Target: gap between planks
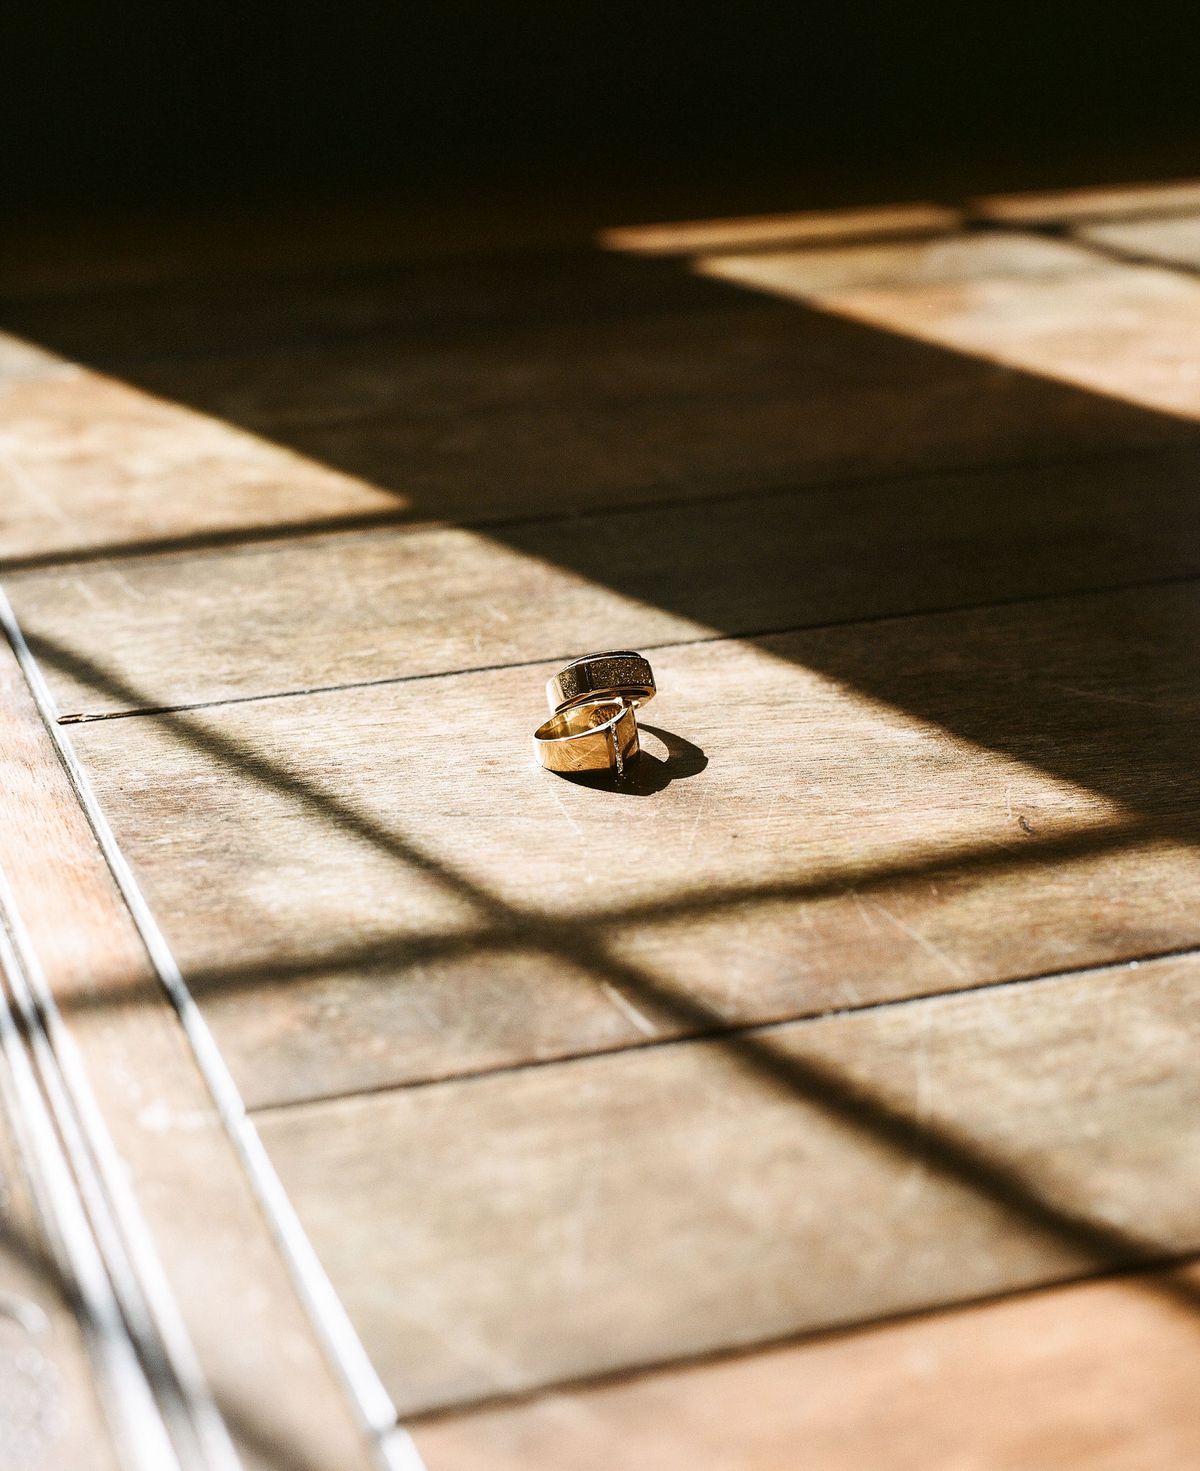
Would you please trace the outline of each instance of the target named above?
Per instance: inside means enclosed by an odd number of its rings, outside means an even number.
[[[331,1104],[448,1085],[468,1084],[555,1067],[585,1063],[592,1059],[634,1052],[649,1054],[702,1042],[751,1040],[785,1028],[858,1015],[899,1010],[964,994],[961,989],[941,988],[891,998],[837,1006],[810,1012],[793,1012],[751,1025],[716,1026],[672,1035],[630,1039],[621,1044],[457,1072],[447,1076],[408,1079],[325,1092],[314,1098],[262,1103],[248,1108],[255,1117],[298,1113]],[[1200,956],[1196,945],[1145,953],[1119,960],[1050,970],[972,985],[969,995],[1004,993],[1038,985],[1138,969],[1141,965],[1159,961],[1184,960]]]
[[[639,650],[658,653],[708,644],[754,642],[761,639],[792,634],[884,625],[999,609],[1044,604],[1103,595],[1200,583],[1200,575],[1191,572],[1124,582],[1111,582],[1050,593],[994,598],[922,610],[757,628],[658,642],[639,641]],[[444,680],[568,661],[579,656],[576,651],[531,658],[412,674],[317,685],[170,705],[145,705],[109,711],[54,713],[55,723],[62,726],[91,724],[143,716],[153,717],[326,694]]]
[[[536,511],[511,516],[416,516],[403,508],[290,523],[274,523],[217,529],[185,535],[0,558],[0,578],[53,572],[74,567],[102,569],[110,563],[151,559],[183,563],[202,560],[213,554],[264,556],[284,554],[297,542],[352,544],[383,531],[492,530],[570,523],[583,518],[597,518],[695,508],[699,513],[708,507],[834,491],[884,489],[951,477],[982,475],[998,470],[1016,472],[1174,456],[1184,459],[1196,456],[1196,445],[1146,446],[1110,445],[1058,454],[1049,453],[1002,461],[968,459],[930,469],[916,466],[889,473],[848,474],[784,485],[766,485],[691,495],[649,496],[615,506],[608,502],[582,503],[564,512]]]

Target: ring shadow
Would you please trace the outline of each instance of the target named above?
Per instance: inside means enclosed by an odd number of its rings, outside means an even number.
[[[637,758],[627,765],[623,773],[607,772],[554,773],[574,785],[623,795],[644,797],[654,795],[662,791],[675,780],[682,780],[698,774],[707,767],[708,757],[698,745],[659,727],[643,723],[640,727],[641,735],[652,734],[666,747],[666,758],[651,754],[643,745]]]
[[[608,516],[609,536],[582,535],[578,521],[492,525],[488,536],[525,556],[558,565],[629,597],[731,633],[795,626],[1041,593],[1049,586],[1103,587],[1139,573],[1194,574],[1200,553],[1191,462],[1150,502],[1139,463],[1118,474],[1108,462],[1092,462],[1077,523],[1046,514],[1056,500],[1032,474],[1027,484],[952,481],[816,491],[791,435],[814,420],[796,411],[774,435],[747,433],[744,359],[731,349],[728,317],[666,317],[659,302],[657,316],[619,322],[631,363],[700,362],[719,379],[721,416],[705,436],[692,433],[708,400],[670,438],[654,439],[637,414],[641,398],[616,396],[600,329],[578,326],[569,344],[596,336],[597,373],[580,395],[593,414],[604,390],[606,439],[628,443],[640,427],[669,463],[668,485],[776,490],[790,478],[805,494],[755,503],[769,536],[739,506],[724,518],[714,503],[689,531],[707,553],[673,564],[644,533],[650,512]],[[1135,666],[1117,658],[1105,609],[1075,620],[1071,603],[1055,603],[1036,627],[929,619],[915,645],[906,626],[886,623],[767,648],[978,745],[1106,795],[1160,833],[1180,842],[1200,840],[1200,821],[1190,798],[1196,730],[1185,705],[1166,719],[1163,703],[1179,694],[1167,675],[1193,666],[1198,611],[1178,599],[1162,606],[1125,599],[1122,630],[1143,655]],[[1141,408],[1021,374],[994,375],[953,355],[790,305],[786,309],[713,284],[684,283],[677,291],[745,307],[739,331],[765,341],[752,389],[804,403],[805,380],[814,370],[798,346],[811,338],[831,360],[873,364],[923,388],[962,376],[979,397],[973,428],[996,460],[1167,438],[1174,445],[1195,428],[1167,423]],[[767,1082],[818,1102],[900,1152],[929,1161],[1012,1209],[1017,1218],[1080,1245],[1100,1263],[1148,1258],[1145,1244],[1038,1201],[1002,1160],[893,1115],[827,1071],[773,1056],[759,1036],[729,1037],[725,1045]],[[674,994],[653,975],[621,962],[576,929],[543,934],[563,957],[611,979],[632,996],[657,1003],[694,1031],[713,1030],[714,1018],[691,996]],[[666,758],[644,750],[623,777],[562,774],[565,781],[623,795],[650,796],[707,768],[705,752],[675,734],[646,725],[666,748]],[[373,448],[367,433],[311,443],[315,430],[302,424],[274,428],[295,449],[379,479],[376,452],[396,479],[396,444]],[[505,416],[475,413],[480,437],[469,446],[473,461],[503,463],[518,483],[521,463],[499,433]],[[832,592],[819,605],[798,597],[815,546],[835,573]],[[165,363],[140,375],[186,399],[203,398],[181,363]],[[889,450],[900,473],[918,460],[950,460],[952,445],[923,445],[924,455]],[[879,428],[867,436],[855,418],[853,436],[886,446],[906,444],[899,415],[894,436]],[[530,450],[522,490],[528,499],[550,473]],[[501,904],[458,887],[501,925],[514,923]],[[660,390],[664,413],[680,420],[690,401]],[[620,265],[630,275],[643,268],[663,287],[666,269]],[[1145,544],[1152,555],[1133,568],[1130,553]],[[236,420],[225,402],[199,405]],[[415,349],[405,341],[393,349],[398,360]],[[598,475],[595,496],[613,491]],[[833,382],[843,399],[855,385]],[[702,465],[693,442],[710,449]]]

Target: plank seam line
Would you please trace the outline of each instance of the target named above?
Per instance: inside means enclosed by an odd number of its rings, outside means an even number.
[[[521,1407],[551,1396],[617,1388],[624,1384],[651,1380],[666,1374],[728,1363],[795,1348],[813,1348],[876,1330],[947,1317],[955,1314],[1103,1282],[1120,1282],[1167,1271],[1174,1272],[1200,1266],[1200,1255],[1190,1251],[1131,1266],[1100,1267],[1005,1290],[950,1300],[910,1310],[895,1310],[830,1326],[765,1338],[748,1343],[704,1350],[547,1382],[515,1392],[496,1391],[472,1400],[452,1401],[410,1414],[409,1422],[419,1427],[432,1426],[444,1421]]]
[[[449,518],[414,516],[401,508],[315,519],[311,521],[211,530],[197,535],[0,558],[0,577],[33,578],[71,567],[103,567],[112,561],[169,561],[176,564],[221,556],[263,556],[287,554],[298,541],[309,545],[375,540],[379,534],[401,528],[420,534],[441,531],[485,532],[513,527],[566,525],[589,519],[606,520],[680,510],[854,491],[882,491],[926,481],[943,481],[1080,466],[1193,458],[1199,448],[1192,431],[1180,428],[1181,443],[1109,446],[1063,454],[1035,455],[997,462],[965,460],[959,463],[890,473],[841,476],[692,495],[674,495],[617,505],[598,503],[560,512],[534,511],[522,515]]]
[[[1048,594],[1030,594],[933,608],[753,629],[714,632],[693,638],[638,644],[640,650],[659,652],[720,643],[736,643],[801,634],[940,618],[995,609],[1029,607],[1119,593],[1200,583],[1200,570],[1140,580],[1095,585]],[[513,661],[339,683],[312,686],[171,705],[133,707],[109,711],[57,713],[52,699],[48,706],[57,725],[78,725],[141,717],[153,717],[223,707],[463,677],[552,664],[578,657],[575,652]]]
[[[75,1178],[65,1155],[66,1132],[57,1134],[26,1047],[36,1050],[45,1076],[50,1049],[35,1008],[30,1015],[27,980],[21,979],[21,962],[9,930],[15,917],[6,910],[0,917],[0,977],[5,977],[14,999],[27,992],[18,1004],[27,1041],[23,1041],[4,986],[0,986],[0,1098],[6,1109],[41,1224],[51,1247],[55,1267],[76,1298],[75,1313],[97,1377],[97,1394],[115,1441],[141,1471],[178,1471],[179,1464],[160,1410],[120,1308]],[[61,1078],[54,1099],[62,1107]]]
[[[552,1067],[580,1064],[599,1059],[766,1034],[783,1029],[955,999],[967,1000],[974,996],[1041,985],[1052,985],[1098,974],[1135,970],[1145,965],[1200,956],[1200,947],[1192,945],[1126,958],[999,979],[964,988],[924,991],[910,995],[804,1013],[778,1016],[749,1023],[733,1024],[628,1042],[610,1047],[580,1051],[422,1079],[414,1079],[371,1087],[334,1091],[310,1097],[254,1105],[252,1112],[255,1117],[320,1109],[324,1105],[439,1087],[481,1083],[492,1078],[524,1074]]]
[[[56,722],[52,696],[3,590],[0,590],[0,624],[6,632],[59,758],[166,993],[175,1010],[218,1113],[242,1163],[299,1294],[386,1471],[425,1471],[409,1434],[399,1425],[396,1410],[308,1237],[259,1136],[226,1063],[181,974],[180,969],[100,806],[87,775]]]

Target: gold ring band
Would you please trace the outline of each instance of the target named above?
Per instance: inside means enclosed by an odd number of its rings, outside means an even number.
[[[588,654],[569,664],[547,682],[546,690],[549,709],[556,712],[585,701],[601,697],[618,698],[635,706],[650,701],[657,691],[650,663],[641,655],[631,650]]]
[[[625,765],[639,753],[638,726],[633,706],[612,698],[582,702],[555,713],[535,731],[533,741],[536,758],[543,768],[566,774],[612,771],[623,776]]]

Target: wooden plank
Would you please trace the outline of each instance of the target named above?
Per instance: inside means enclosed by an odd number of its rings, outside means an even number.
[[[1064,394],[1039,396],[1020,383],[1000,383],[972,361],[712,283],[697,283],[700,294],[686,313],[656,304],[624,317],[539,320],[535,302],[520,316],[458,340],[444,328],[427,344],[396,333],[389,339],[149,364],[134,370],[143,385],[397,492],[427,517],[485,518],[802,484],[898,469],[1060,453],[1064,443],[1113,445],[1139,430]],[[887,453],[860,433],[864,415],[888,427]],[[580,277],[580,298],[590,300],[592,284]]]
[[[338,269],[312,267],[264,273],[234,272],[217,278],[0,298],[4,330],[96,367],[134,370],[143,364],[221,354],[292,349],[310,344],[365,343],[403,338],[414,346],[457,341],[467,335],[541,323],[566,327],[704,310],[718,294],[668,260],[637,259],[598,250],[549,250]]]
[[[1192,375],[1195,336],[1200,323],[1200,281],[1165,269],[1097,260],[1097,268],[1068,274],[992,277],[975,282],[911,282],[909,258],[922,247],[906,243],[894,248],[904,254],[895,285],[881,278],[877,264],[865,263],[861,281],[827,282],[803,251],[719,256],[703,259],[698,267],[707,274],[797,299],[852,319],[1077,387],[1191,423],[1200,415],[1200,386]],[[1073,254],[1080,247],[1064,242],[1042,242]],[[992,249],[985,234],[974,238],[980,250]]]
[[[972,1471],[1068,1471],[1144,1471],[1148,1467],[1188,1466],[1200,1459],[1200,1420],[1195,1413],[1195,1385],[1200,1363],[1196,1310],[1200,1273],[1194,1267],[1169,1274],[1135,1274],[1041,1291],[1002,1301],[575,1390],[560,1390],[523,1402],[447,1416],[416,1427],[416,1441],[431,1471],[635,1471],[649,1465],[660,1471],[791,1471],[800,1463],[809,1471],[923,1471],[929,1467],[969,1466]]]
[[[738,296],[690,273],[677,260],[640,257],[621,250],[527,251],[465,260],[408,261],[398,266],[333,270],[309,268],[263,274],[248,272],[175,283],[0,298],[5,332],[91,366],[133,373],[169,362],[186,363],[213,354],[228,356],[354,344],[360,347],[396,340],[426,351],[511,332],[520,343],[540,329],[566,333],[617,328],[641,332],[673,316],[687,320],[738,304]],[[946,269],[951,277],[1024,274],[1030,271],[1089,269],[1093,259],[1079,246],[1006,231],[977,235],[822,247],[807,252],[814,264],[860,253],[923,262],[924,280],[936,281]],[[759,314],[770,317],[769,304],[759,303]]]
[[[1200,214],[1193,212],[1165,218],[1111,221],[1092,223],[1078,227],[1075,232],[1077,239],[1136,258],[1184,267],[1190,270],[1200,269]]]
[[[114,211],[13,219],[0,240],[0,292],[13,297],[253,276],[303,269],[348,270],[522,251],[589,248],[601,230],[620,219],[685,220],[720,211],[739,214],[789,206],[795,180],[716,179],[695,177],[620,181],[609,187],[590,177],[572,188],[557,180],[552,193],[508,180],[500,187],[417,194],[406,198],[300,199],[258,202],[223,199],[218,207],[166,207],[161,201],[148,211],[124,207]],[[796,219],[859,218],[868,226],[873,216],[941,220],[954,212],[933,203],[831,211],[807,211]]]
[[[301,283],[242,281],[189,296],[171,292],[58,299],[26,311],[22,329],[36,345],[108,364],[124,383],[76,369],[16,365],[4,384],[6,509],[0,527],[0,558],[9,565],[225,536],[375,517],[482,520],[784,488],[949,467],[1011,463],[1129,445],[1194,442],[1194,425],[914,340],[906,325],[884,331],[691,274],[678,263],[608,256],[521,257],[487,270],[462,266]],[[1096,275],[1093,253],[1058,243],[998,235],[959,242],[805,252],[806,269],[825,282],[902,278],[925,286],[1017,279],[1070,299],[1078,274]]]
[[[642,775],[623,792],[600,792],[541,772],[528,753],[548,664],[73,726],[72,736],[247,1098],[257,1105],[412,1081],[1178,949],[1200,942],[1194,786],[1195,637],[1200,591],[1191,585],[665,649],[654,654],[661,694],[647,712]],[[622,973],[660,977],[657,1001],[627,997]]]
[[[1068,224],[1084,220],[1157,214],[1196,208],[1200,201],[1200,179],[1090,187],[1051,191],[986,196],[971,201],[968,207],[970,213],[980,218],[1016,226]]]
[[[303,1309],[233,1143],[222,1125],[174,1011],[168,1003],[7,644],[0,655],[0,708],[8,766],[0,798],[0,823],[5,835],[3,864],[13,906],[65,1027],[63,1044],[82,1067],[75,1102],[133,1262],[170,1343],[177,1311],[217,1407],[249,1468],[277,1466],[281,1457],[303,1468],[367,1466],[371,1459]]]
[[[936,236],[929,239],[880,241],[801,250],[759,251],[765,289],[774,290],[778,281],[801,285],[806,295],[818,296],[830,291],[880,287],[897,289],[978,285],[993,281],[1040,281],[1061,283],[1059,289],[1069,291],[1075,278],[1113,268],[1080,243],[1011,230]],[[750,264],[744,267],[737,252],[704,252],[695,258],[701,273],[762,289]],[[708,264],[709,258],[726,253],[732,256],[727,272]]]
[[[1200,1142],[1191,1123],[1200,1095],[1192,1060],[1200,1035],[1199,962],[1190,958],[787,1025],[769,1030],[283,1110],[262,1119],[263,1136],[382,1374],[405,1411],[423,1410],[1046,1283],[1112,1263],[1194,1250],[1200,1240]]]
[[[608,217],[619,202],[599,199],[593,189],[567,203],[561,188],[551,197],[518,194],[511,182],[495,193],[452,191],[452,197],[399,200],[371,198],[325,200],[273,198],[264,204],[223,198],[218,207],[167,207],[159,200],[152,209],[87,210],[79,215],[13,218],[0,243],[0,293],[18,297],[208,281],[300,270],[353,270],[502,251],[587,247],[597,218]],[[623,189],[621,208],[646,207],[641,199],[633,205]],[[654,201],[662,208],[661,187]]]
[[[672,221],[610,228],[600,232],[600,242],[609,249],[641,255],[690,255],[702,250],[751,248],[768,245],[817,243],[839,240],[941,233],[954,229],[961,219],[958,209],[930,202],[853,209],[819,210],[694,221]]]
[[[56,1265],[33,1200],[26,1172],[2,1106],[0,1106],[0,1463],[17,1471],[117,1471],[118,1465],[95,1388],[84,1339],[75,1316],[71,1289]]]
[[[97,557],[115,545],[252,534],[265,527],[318,527],[332,518],[352,521],[403,514],[404,499],[220,421],[109,378],[60,363],[51,371],[31,371],[0,382],[5,427],[0,466],[0,564],[67,556]]]
[[[1188,679],[1192,592],[1100,601],[1075,618],[1071,612],[967,617],[892,640],[856,630],[852,642],[700,646],[672,673],[661,707],[683,717],[679,728],[713,763],[700,778],[704,755],[674,736],[649,748],[663,758],[630,793],[655,799],[614,825],[615,795],[552,783],[536,772],[511,783],[515,761],[521,761],[543,668],[423,681],[414,687],[266,704],[152,723],[145,719],[107,723],[78,732],[148,885],[163,884],[172,939],[189,930],[188,970],[210,989],[209,1010],[260,1104],[548,1058],[746,1021],[996,979],[1004,954],[1031,971],[1194,943],[1194,813],[1187,798],[1194,692]],[[959,1139],[926,1141],[894,1120],[844,1168],[841,1126],[817,1128],[813,1154],[796,1161],[797,1134],[808,1148],[808,1116],[790,1123],[738,1089],[746,1067],[764,1062],[743,1036],[706,1046],[650,1050],[648,1072],[588,1074],[583,1097],[562,1105],[559,1091],[466,1097],[469,1088],[503,1089],[514,1077],[415,1089],[410,1097],[272,1113],[266,1126],[300,1185],[304,1210],[319,1224],[324,1254],[351,1285],[354,1308],[382,1345],[389,1377],[410,1404],[452,1403],[479,1392],[509,1392],[563,1373],[596,1372],[594,1356],[613,1355],[620,1363],[691,1351],[688,1333],[774,1333],[770,1313],[892,1311],[866,1300],[880,1281],[887,1292],[958,1296],[1138,1256],[1163,1242],[1130,1239],[1126,1224],[1162,1230],[1173,1243],[1189,1230],[1195,1201],[1166,1202],[1167,1179],[1195,1173],[1177,1122],[1193,1103],[1180,1073],[1193,1029],[1178,997],[1194,979],[1172,971],[1146,1007],[1128,1000],[1127,977],[1105,977],[1028,1030],[1023,1010],[976,1009],[970,1021],[936,1022],[903,1034],[861,1032],[847,1046],[859,1083],[894,1074],[905,1107],[915,1098],[924,1121],[970,1128],[994,1107],[987,1144],[1011,1150],[1025,1117],[1008,1106],[1006,1087],[1027,1086],[1042,1105],[1041,1132],[1029,1131],[1030,1180],[983,1164],[970,1185],[935,1186],[927,1220],[924,1174],[877,1158],[898,1141],[915,1148],[927,1171],[969,1177]],[[493,636],[485,603],[469,604],[460,626],[428,630],[418,611],[419,565],[431,577],[466,563],[481,574],[452,584],[465,600],[487,587],[498,555],[508,604],[519,605],[535,575],[544,608],[565,607],[580,621],[557,630],[610,628],[669,585],[664,637],[678,639],[722,627],[727,603],[761,596],[746,588],[759,574],[763,537],[740,544],[727,582],[702,580],[694,553],[666,568],[653,557],[622,574],[609,602],[581,580],[604,574],[602,527],[618,531],[618,552],[635,543],[633,526],[598,517],[586,525],[506,529],[486,539],[431,530],[314,547],[314,561],[296,565],[287,617],[254,655],[240,693],[262,694],[262,669],[282,669],[301,646],[320,660],[320,636],[302,645],[301,592],[312,610],[328,548],[369,547],[381,586],[396,586],[385,558],[409,547],[419,555],[402,571],[395,613],[355,589],[337,614],[359,643],[347,643],[365,671],[378,657],[361,639],[386,627],[386,660],[418,652],[413,672],[429,675],[446,649],[467,649],[468,617]],[[1040,493],[1021,481],[1003,543],[989,544],[975,596],[1001,597],[1111,566],[1117,536],[1139,537],[1122,555],[1122,575],[1171,576],[1195,571],[1183,512],[1186,464],[1162,472],[1162,531],[1129,511],[1131,476],[1110,487],[1112,519],[1068,562],[1035,522],[1021,519]],[[355,389],[349,359],[376,328],[348,313],[333,329],[355,346],[295,410],[271,406],[286,397],[287,373],[255,381],[230,417],[276,414],[281,436],[293,452],[314,453],[307,433],[331,436],[320,454],[347,472],[357,441],[355,413],[387,384],[397,359],[382,350],[370,361],[368,387]],[[864,1207],[854,1193],[865,1178],[883,1200],[878,1235],[849,1229],[813,1292],[793,1288],[799,1256],[788,1258],[788,1211],[799,1190],[811,1190],[815,1155],[849,1204],[853,1227]],[[960,584],[951,564],[977,550],[969,536],[955,540],[952,501],[962,491],[943,485],[919,536],[895,560],[925,559],[923,580],[907,565],[883,580],[909,607],[925,603],[930,566],[945,567],[943,588]],[[188,609],[228,612],[216,577],[182,593],[180,578],[207,578],[207,560],[130,563],[138,587],[144,564],[152,607],[142,610],[144,627],[157,627],[154,598],[172,609],[176,663]],[[749,509],[769,517],[777,501],[783,518],[769,523],[793,547],[809,531],[828,535],[837,565],[854,565],[849,528],[831,529],[830,500],[808,521],[797,496],[753,500]],[[782,477],[795,451],[777,435],[774,458],[735,482],[729,458],[739,433],[768,419],[724,418],[702,489],[744,490],[771,464]],[[510,464],[478,505],[546,505],[554,477],[575,461],[521,462],[514,492]],[[705,389],[703,367],[675,346],[676,383],[694,397],[691,417],[678,416],[688,434],[729,393],[729,379]],[[118,678],[129,682],[144,654],[127,593],[110,591],[119,580],[80,584],[99,588],[99,609],[119,607],[120,646],[131,661]],[[996,1081],[975,1031],[992,1027],[1015,1048],[1018,1033],[1030,1051],[1013,1085]],[[550,425],[578,443],[580,424],[612,422],[598,412],[601,376],[574,385],[575,405]],[[471,347],[471,394],[433,416],[439,427],[467,405],[485,408],[480,385],[501,355]],[[716,1197],[713,1228],[671,1214],[632,1220],[640,1198],[653,1214],[670,1185],[702,1216]],[[188,399],[209,407],[222,388],[220,361],[187,364]],[[84,1034],[128,997],[123,977],[97,997],[75,997]],[[577,1205],[579,1145],[593,1147],[590,1128],[611,1130],[596,1152],[597,1197]],[[757,1253],[743,1219],[754,1214],[761,1181],[778,1190],[763,1227],[774,1248]],[[496,1328],[492,1314],[512,1322],[534,1264],[550,1263],[548,1286],[531,1292],[532,1314],[518,1329]],[[608,477],[635,499],[646,494],[627,464],[577,479],[605,498]],[[1087,394],[1068,394],[1086,431],[1127,413]],[[792,608],[795,550],[762,578],[782,609]],[[237,588],[240,631],[255,627],[252,558],[218,558],[250,571]],[[825,1265],[829,1220],[802,1224],[797,1247]],[[395,410],[384,393],[369,453],[383,466]],[[1066,499],[1057,533],[1072,540],[1082,531],[1083,482]],[[631,1158],[613,1163],[627,1108],[649,1101],[642,1134],[624,1130]],[[261,316],[249,334],[246,361],[276,369]],[[813,605],[860,617],[860,570],[849,614],[831,577]],[[329,1199],[330,1167],[350,1181],[342,1212],[358,1211],[348,1230]],[[854,338],[829,317],[818,331],[833,361]],[[75,606],[75,626],[42,627],[48,653],[92,619]],[[529,638],[533,659],[550,653],[531,619],[512,630],[513,649]],[[915,1244],[916,1265],[871,1252],[890,1227],[893,1247]],[[1031,1069],[1060,1061],[1071,1081],[1061,1096]],[[1156,414],[1127,412],[1134,437],[1164,432]],[[980,377],[945,377],[959,386],[936,401],[945,408],[969,396]],[[656,484],[688,486],[674,441],[665,444],[671,471]],[[708,1193],[690,1187],[715,1161],[735,1160]],[[308,424],[335,386],[337,425]],[[962,1261],[940,1253],[934,1230],[966,1243]],[[113,480],[113,524],[128,541],[120,481]],[[574,349],[598,339],[592,321],[574,335],[552,325]],[[440,501],[427,489],[399,514],[427,514]],[[678,1228],[656,1302],[662,1236]],[[696,346],[728,334],[731,317],[688,339]],[[197,619],[189,647],[203,646],[217,620]],[[462,480],[462,465],[482,458],[478,440],[445,475]],[[432,1204],[411,1220],[413,1195],[430,1182]],[[865,513],[882,540],[882,490]],[[462,1178],[440,1184],[434,1167],[462,1163]],[[818,378],[819,354],[807,357],[795,383]],[[53,545],[59,553],[79,550],[78,525]],[[732,1151],[742,1140],[723,1107],[751,1136],[743,1162]],[[611,352],[625,305],[603,322]],[[930,416],[929,400],[904,394],[911,415]],[[802,732],[781,763],[778,730]],[[156,702],[145,688],[116,694],[133,705]],[[367,1139],[346,1140],[359,1126],[384,1151],[369,1162]],[[1115,1034],[1136,1056],[1111,1065]],[[162,638],[149,658],[165,672],[170,651]],[[1031,267],[1030,277],[1046,288],[1055,269]],[[664,1057],[687,1057],[669,1077],[659,1072]],[[1078,1220],[1078,1204],[1117,1221]],[[708,1059],[732,1057],[735,1082]],[[154,366],[182,389],[185,370]],[[657,1190],[621,1171],[645,1167]],[[110,659],[112,645],[88,644],[93,659]],[[323,492],[314,477],[312,520],[319,518]],[[790,406],[781,392],[771,409],[781,423]],[[436,406],[441,365],[425,379]],[[853,925],[880,931],[855,947]],[[187,524],[168,523],[164,538],[191,534]],[[620,1058],[578,1063],[579,1068],[615,1068]],[[968,491],[982,525],[985,492]],[[518,381],[505,401],[507,415],[524,392]],[[784,891],[768,889],[767,874],[785,874]],[[435,1350],[414,1376],[408,1358]],[[492,1242],[515,1221],[516,1243]],[[950,355],[906,353],[909,365]],[[605,1212],[610,1199],[621,1198],[631,1211]],[[1096,1004],[1110,1034],[1095,1036]],[[238,532],[237,508],[218,527]],[[76,668],[76,690],[97,684]],[[1032,1243],[1011,1220],[1032,1221]],[[47,542],[31,538],[30,555],[44,555]],[[859,413],[877,401],[864,394],[853,401]],[[609,1318],[623,1315],[626,1326],[609,1335]],[[179,1198],[183,1166],[167,1187]],[[69,499],[79,467],[63,476]],[[895,522],[907,522],[891,489]],[[958,443],[979,447],[957,424]],[[721,912],[722,884],[735,902]],[[881,813],[881,788],[896,809]],[[551,1156],[548,1184],[537,1162]],[[934,1032],[932,1064],[922,1039]],[[665,423],[671,407],[664,397],[657,410]],[[1071,416],[1049,411],[1042,426]],[[665,1137],[644,1142],[656,1122]],[[544,852],[548,831],[564,836]],[[513,1124],[496,1150],[506,1120]]]
[[[752,497],[492,527],[485,533],[442,527],[403,528],[264,546],[197,558],[145,557],[10,577],[8,586],[30,639],[73,652],[74,668],[52,660],[47,671],[62,716],[71,719],[140,708],[170,707],[572,656],[590,647],[635,647],[964,605],[1200,573],[1200,529],[1194,511],[1195,454],[1174,452]],[[105,669],[108,683],[88,673],[88,664]]]

